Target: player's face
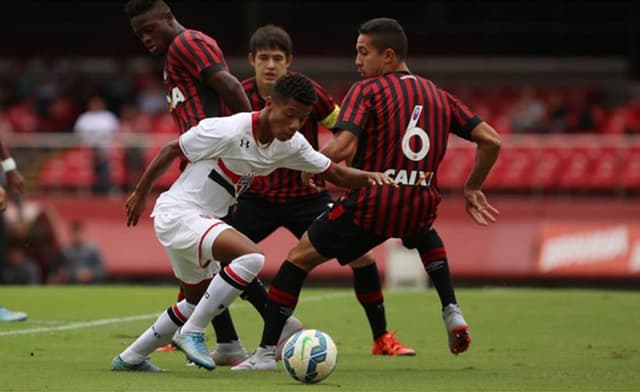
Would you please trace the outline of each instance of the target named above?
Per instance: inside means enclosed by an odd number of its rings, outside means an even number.
[[[154,55],[161,56],[167,53],[169,45],[173,39],[170,28],[170,23],[172,23],[173,19],[170,13],[161,13],[157,11],[150,11],[137,16],[131,19],[131,25],[133,30],[149,52]]]
[[[368,78],[380,76],[384,74],[384,69],[385,61],[383,53],[379,52],[372,44],[372,36],[360,34],[357,39],[356,46],[356,53],[355,64],[362,78]]]
[[[250,52],[249,57],[249,62],[254,69],[255,73],[255,77],[259,85],[266,85],[270,87],[274,85],[277,79],[286,74],[288,68],[291,64],[291,56],[286,56],[285,52],[279,49],[269,49],[263,48],[257,50],[255,54]]]
[[[269,122],[272,133],[275,138],[281,141],[285,141],[291,139],[298,130],[301,129],[311,113],[312,107],[301,103],[291,97],[284,101],[280,101],[269,99],[266,105],[270,106]]]

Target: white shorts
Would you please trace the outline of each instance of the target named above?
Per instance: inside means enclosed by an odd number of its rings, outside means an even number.
[[[166,250],[175,276],[184,283],[195,284],[210,278],[221,269],[219,262],[213,259],[212,247],[218,235],[223,231],[233,228],[220,220],[195,211],[165,211],[154,211],[154,226],[157,237]]]

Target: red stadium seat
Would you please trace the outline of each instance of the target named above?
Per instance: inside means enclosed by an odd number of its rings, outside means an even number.
[[[640,191],[640,145],[636,145],[629,148],[625,157],[625,158],[621,164],[620,186],[625,190],[633,192],[637,192]]]
[[[437,176],[436,181],[439,188],[444,190],[446,189],[461,190],[471,170],[475,157],[475,148],[471,143],[467,146],[461,144],[457,145],[450,144],[446,154],[437,171]]]

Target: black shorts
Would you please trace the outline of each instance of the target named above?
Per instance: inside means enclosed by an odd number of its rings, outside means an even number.
[[[239,199],[231,214],[225,218],[225,222],[244,234],[257,244],[280,227],[284,227],[298,238],[302,236],[312,222],[332,205],[332,200],[328,192],[322,192],[317,194],[301,197],[286,203],[273,203],[255,195],[242,195]]]
[[[330,209],[325,212],[309,226],[308,232],[311,243],[319,254],[329,259],[336,258],[342,266],[350,263],[385,241],[391,237],[381,236],[355,225],[349,202],[337,201]],[[402,238],[403,245],[409,249],[416,249],[421,252],[431,249],[436,246],[443,246],[438,234],[432,227],[425,231],[408,234]]]

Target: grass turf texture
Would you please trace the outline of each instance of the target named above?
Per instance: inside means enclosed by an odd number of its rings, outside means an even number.
[[[162,374],[146,374],[110,371],[111,360],[155,320],[156,315],[174,301],[177,291],[175,287],[131,286],[60,287],[0,287],[0,303],[10,309],[29,312],[29,321],[16,323],[0,323],[0,391],[287,391],[302,388],[348,391],[636,391],[640,385],[640,340],[637,333],[640,328],[640,292],[622,291],[558,289],[459,289],[458,298],[470,327],[473,341],[469,351],[456,357],[449,353],[437,295],[434,290],[419,292],[384,292],[389,329],[398,328],[400,341],[417,350],[417,357],[378,357],[370,354],[372,340],[364,314],[350,289],[304,289],[296,314],[308,327],[324,330],[333,337],[339,352],[337,368],[330,377],[317,385],[305,386],[291,379],[284,371],[280,362],[278,372],[233,372],[222,366],[211,372],[186,366],[183,353],[155,352],[151,361],[169,371]],[[237,328],[247,349],[254,349],[260,338],[262,322],[248,302],[238,300],[231,308]],[[212,329],[207,328],[208,346],[212,350],[216,343]]]

